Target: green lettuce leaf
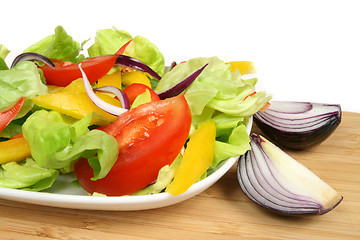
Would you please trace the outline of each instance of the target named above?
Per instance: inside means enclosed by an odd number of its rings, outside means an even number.
[[[74,123],[68,123],[59,112],[40,110],[28,117],[22,127],[24,138],[28,140],[31,148],[31,152],[32,156],[39,166],[50,169],[61,169],[65,172],[71,171],[74,163],[81,157],[87,158],[94,171],[94,180],[105,177],[117,159],[118,153],[118,145],[115,138],[99,130],[93,130],[89,131],[88,127],[91,121],[92,114]]]
[[[139,36],[135,36],[131,43],[126,47],[124,54],[139,60],[147,65],[153,70],[161,76],[164,74],[165,68],[165,62],[164,58],[162,54],[156,46],[147,39],[143,37]]]
[[[72,37],[67,34],[65,30],[62,26],[57,26],[55,29],[55,33],[46,37],[24,50],[24,52],[35,52],[46,56],[51,59],[55,59],[73,62],[80,62],[86,58],[82,55],[79,55],[80,51],[81,51],[83,46],[86,42],[85,40],[80,46],[80,42],[74,41]]]
[[[42,78],[36,65],[33,62],[26,61],[18,63],[14,68],[7,70],[0,71],[0,109],[1,109],[17,101],[20,97],[24,96],[27,97],[27,103],[25,103],[22,109],[21,116],[25,115],[33,106],[31,102],[30,98],[40,95],[46,94],[48,90],[47,86],[42,82]]]
[[[8,67],[5,62],[5,59],[7,55],[10,51],[4,46],[1,43],[0,46],[0,70],[7,70],[8,68]]]
[[[95,43],[89,47],[87,51],[88,51],[89,57],[93,57],[97,56],[110,54],[114,54],[126,43],[132,39],[132,36],[127,32],[123,30],[119,30],[113,27],[113,29],[102,29],[97,31],[95,39]]]
[[[33,159],[29,158],[24,161],[20,163],[12,162],[4,164],[0,166],[0,187],[10,188],[14,189],[18,189],[34,191],[40,191],[49,188],[57,178],[59,174],[59,170],[41,168]]]
[[[242,124],[233,129],[231,133],[227,142],[217,141],[215,143],[215,150],[213,162],[209,169],[208,168],[208,172],[211,171],[219,165],[222,161],[235,156],[239,156],[243,154],[248,150],[250,150],[250,139],[248,135],[246,129],[246,125]]]
[[[164,74],[165,66],[165,62],[163,56],[157,47],[147,39],[143,37],[139,36],[132,37],[129,33],[123,30],[119,30],[114,27],[111,29],[106,29],[98,30],[96,35],[94,44],[88,48],[88,53],[90,57],[108,54],[114,54],[126,43],[132,40],[130,44],[126,48],[124,54],[125,55],[135,58],[146,64],[161,76]]]

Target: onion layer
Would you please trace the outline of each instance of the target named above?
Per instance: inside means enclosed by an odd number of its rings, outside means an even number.
[[[239,158],[237,169],[237,177],[241,188],[246,195],[253,201],[261,206],[279,213],[288,214],[324,214],[336,207],[342,201],[343,197],[327,184],[308,169],[263,137],[252,133],[251,138],[251,149]]]
[[[268,109],[264,112],[260,111],[254,115],[254,120],[257,125],[269,139],[283,146],[294,149],[302,149],[314,146],[320,143],[330,136],[340,123],[341,121],[341,109],[340,105],[332,104],[326,104],[303,102],[272,101]]]
[[[130,109],[130,104],[129,100],[127,96],[123,91],[118,88],[114,86],[104,86],[102,87],[95,88],[92,90],[102,92],[111,93],[115,95],[119,100],[121,104],[122,108],[129,109]]]
[[[205,64],[205,65],[196,71],[186,78],[175,85],[164,91],[158,92],[156,92],[160,98],[161,99],[169,98],[177,95],[183,92],[186,88],[190,86],[193,81],[197,78],[208,64]]]
[[[119,65],[133,68],[133,69],[148,73],[156,79],[160,80],[161,78],[157,73],[148,66],[142,62],[134,58],[124,55],[118,55],[117,62],[116,60],[116,65]]]
[[[95,94],[92,87],[91,86],[86,75],[81,66],[81,62],[78,66],[82,74],[83,81],[86,92],[89,97],[95,105],[96,105],[103,110],[113,115],[118,116],[127,111],[129,109],[123,108],[121,108],[110,104],[104,101]]]
[[[53,62],[47,57],[43,55],[36,53],[31,52],[27,52],[19,55],[14,59],[12,63],[11,68],[15,66],[18,63],[24,61],[40,61],[44,63],[53,68],[55,68],[55,66]]]

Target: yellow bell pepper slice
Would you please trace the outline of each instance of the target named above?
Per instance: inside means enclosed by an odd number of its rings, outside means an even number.
[[[98,80],[97,87],[109,86],[113,86],[119,88],[117,89],[122,89],[122,76],[121,71],[116,71],[116,72],[109,74],[107,74]]]
[[[199,124],[197,129],[194,132],[190,139],[184,152],[184,155],[182,161],[175,171],[173,180],[167,187],[165,191],[175,196],[180,194],[184,192],[196,182],[205,172],[211,165],[213,160],[214,154],[216,131],[215,123],[212,121],[207,121]]]
[[[11,139],[6,141],[0,142],[0,164],[4,164],[10,162],[18,162],[22,161],[31,156],[30,146],[28,142],[25,138],[21,137],[19,138]]]
[[[241,75],[250,74],[255,74],[256,72],[256,70],[253,62],[249,61],[234,61],[226,63],[231,65],[230,70],[231,72],[235,72],[236,68],[237,69],[240,71]]]
[[[54,110],[61,113],[68,115],[77,119],[81,119],[83,118],[92,112],[94,112],[101,117],[96,117],[92,120],[91,124],[96,124],[101,126],[109,124],[111,122],[115,121],[116,117],[106,112],[94,104],[85,92],[73,92],[61,91],[59,92],[53,93],[39,96],[32,98],[33,102],[38,105],[45,108]],[[121,107],[121,102],[106,93],[102,93],[98,92],[100,93],[96,93],[101,99],[111,104],[116,106]]]
[[[73,81],[68,85],[57,91],[58,92],[69,92],[73,93],[82,92],[86,92],[84,85],[83,80],[82,78],[79,78]]]
[[[150,81],[146,74],[140,71],[134,70],[134,71],[122,73],[122,84],[126,86],[128,86],[132,84],[133,83],[140,83],[145,85],[149,87],[151,87]]]

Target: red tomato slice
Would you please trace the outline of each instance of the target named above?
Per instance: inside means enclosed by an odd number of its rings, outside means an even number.
[[[71,83],[73,80],[83,77],[78,67],[79,63],[68,64],[64,64],[64,62],[53,60],[56,68],[52,68],[47,65],[40,67],[42,70],[46,79],[47,84],[59,86],[64,87]],[[91,84],[95,82],[107,73],[114,65],[116,61],[117,57],[116,55],[104,55],[100,56],[91,58],[82,61],[82,67],[87,76],[89,81]]]
[[[105,178],[94,181],[90,180],[93,176],[93,170],[86,159],[80,159],[75,165],[75,173],[79,183],[84,189],[90,193],[96,192],[112,196],[118,196],[130,194],[142,189],[156,180],[159,170],[164,166],[172,163],[185,143],[189,133],[191,122],[191,113],[187,103],[183,95],[175,97],[148,103],[130,110],[118,117],[116,121],[102,129],[107,133],[115,137],[119,145],[119,155],[116,163]]]
[[[19,112],[24,103],[25,97],[21,97],[16,103],[13,107],[5,111],[1,112],[0,113],[0,131],[2,131],[15,117]]]
[[[160,100],[159,96],[149,87],[143,84],[137,83],[133,83],[124,89],[123,91],[127,96],[129,100],[130,104],[132,104],[137,96],[143,93],[147,90],[149,90],[151,98],[151,101],[156,101]]]

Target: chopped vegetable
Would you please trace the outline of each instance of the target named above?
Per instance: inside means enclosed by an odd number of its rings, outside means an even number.
[[[43,72],[47,82],[47,84],[65,87],[75,80],[82,77],[81,71],[79,69],[79,63],[68,63],[60,61],[53,61],[55,65],[55,68],[50,67],[47,65],[40,67]],[[89,80],[91,84],[95,82],[105,75],[114,65],[116,61],[117,57],[116,55],[106,55],[87,59],[81,62],[82,67],[87,74]]]
[[[137,96],[138,96],[146,91],[146,90],[149,91],[151,97],[151,101],[156,101],[160,100],[159,96],[149,87],[143,84],[138,83],[134,83],[124,89],[124,93],[128,96],[130,104],[132,105]]]
[[[135,70],[128,72],[124,72],[122,75],[122,79],[124,87],[125,86],[129,86],[134,83],[137,83],[145,85],[149,87],[151,87],[150,81],[148,77],[142,72],[140,71]]]
[[[55,68],[55,66],[53,62],[50,59],[43,55],[37,53],[27,52],[28,53],[23,53],[17,56],[12,63],[11,68],[15,66],[18,63],[24,61],[40,61],[43,63],[44,63],[50,67]]]
[[[198,125],[198,129],[193,133],[186,147],[182,161],[175,171],[173,180],[167,187],[165,191],[175,196],[183,193],[197,181],[199,180],[202,175],[203,175],[213,162],[215,143],[216,130],[215,123],[211,121],[206,121],[208,122],[203,122]]]
[[[31,157],[30,146],[27,140],[22,137],[18,137],[20,138],[16,138],[5,141],[0,142],[0,164],[2,164],[10,162],[19,162],[24,160],[29,157]]]
[[[22,108],[25,98],[26,97],[21,97],[16,103],[16,104],[9,109],[8,109],[4,111],[0,112],[0,132],[13,120],[20,111],[21,107]]]

